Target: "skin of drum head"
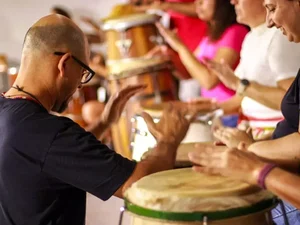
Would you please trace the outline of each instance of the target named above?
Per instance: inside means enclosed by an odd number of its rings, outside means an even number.
[[[108,18],[103,20],[104,24],[103,23],[102,28],[104,31],[111,30],[125,30],[131,27],[147,24],[153,24],[157,21],[159,20],[159,16],[153,14],[137,13],[133,13],[135,14],[127,15],[120,15],[119,17],[115,17],[110,19]]]
[[[133,75],[138,75],[139,70],[144,70],[144,73],[150,70],[151,67],[159,66],[162,68],[168,68],[168,61],[160,57],[154,57],[150,59],[148,58],[143,57],[140,57],[136,58],[129,58],[117,60],[107,60],[107,64],[108,72],[112,78],[123,78],[127,76],[122,74],[124,74],[129,73],[127,74],[134,73],[136,73]]]
[[[125,194],[125,198],[132,203],[145,208],[155,210],[171,212],[202,212],[219,211],[242,207],[247,207],[264,200],[273,198],[272,194],[257,187],[242,182],[219,176],[210,176],[194,172],[191,168],[185,168],[161,172],[150,175],[141,179],[130,187]]]

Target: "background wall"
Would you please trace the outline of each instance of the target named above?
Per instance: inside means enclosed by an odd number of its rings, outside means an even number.
[[[72,15],[75,21],[84,31],[89,31],[89,28],[78,19],[83,15],[88,16],[98,20],[108,15],[112,7],[117,4],[125,1],[123,0],[0,0],[0,54],[5,53],[10,59],[19,60],[20,58],[23,39],[26,32],[31,25],[42,16],[49,14],[49,9],[54,5],[60,5],[65,7]]]

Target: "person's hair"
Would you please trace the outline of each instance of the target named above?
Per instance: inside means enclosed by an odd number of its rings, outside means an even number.
[[[236,23],[236,15],[234,7],[230,2],[229,0],[215,0],[215,9],[213,18],[212,22],[208,22],[208,37],[209,37],[211,41],[215,41],[219,40],[226,29],[232,25]]]
[[[73,54],[79,57],[85,54],[85,41],[83,33],[78,29],[68,24],[52,24],[54,25],[39,26],[31,27],[28,31],[26,35],[24,40],[23,49],[32,51],[36,51],[49,53],[57,51],[69,51]]]
[[[71,16],[66,10],[59,6],[53,6],[51,10],[57,14],[62,15],[70,19],[71,19]]]

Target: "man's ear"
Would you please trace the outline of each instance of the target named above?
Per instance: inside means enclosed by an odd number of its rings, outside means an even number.
[[[60,76],[64,76],[65,72],[65,70],[66,64],[69,59],[71,59],[71,54],[69,53],[67,53],[63,55],[60,60],[58,64],[58,69],[60,72]]]

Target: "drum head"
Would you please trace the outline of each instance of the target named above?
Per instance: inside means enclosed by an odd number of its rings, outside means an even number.
[[[129,28],[142,25],[149,24],[153,24],[159,20],[159,16],[153,14],[139,13],[133,13],[135,14],[121,16],[112,18],[112,19],[106,18],[108,19],[104,19],[104,23],[101,28],[105,31],[111,30],[122,31],[123,31]]]
[[[125,192],[125,198],[131,203],[141,207],[153,210],[167,212],[216,212],[229,210],[237,208],[250,207],[262,201],[273,199],[273,195],[266,191],[262,190],[255,186],[220,176],[210,176],[194,172],[191,168],[185,168],[161,172],[150,175],[141,179]]]
[[[149,59],[150,58],[140,57],[138,58],[132,58],[116,60],[108,60],[107,62],[107,66],[110,80],[126,78],[127,77],[139,75],[144,73],[157,71],[163,69],[169,68],[171,63],[167,61],[160,57],[156,57]]]

